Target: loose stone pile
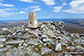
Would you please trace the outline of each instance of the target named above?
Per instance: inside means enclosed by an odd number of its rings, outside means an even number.
[[[0,56],[74,56],[72,55],[77,56],[84,56],[84,36],[83,34],[79,35],[81,34],[74,34],[76,33],[71,34],[67,32],[66,33],[63,29],[64,25],[64,23],[62,22],[48,21],[50,22],[39,22],[39,24],[38,28],[27,28],[27,26],[25,25],[16,27],[6,28],[2,28],[2,30],[0,32]]]

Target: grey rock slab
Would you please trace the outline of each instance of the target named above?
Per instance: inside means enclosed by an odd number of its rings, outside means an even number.
[[[6,41],[6,38],[0,38],[0,42],[2,42]]]
[[[0,52],[7,51],[9,49],[7,48],[0,48]]]
[[[6,56],[6,54],[4,53],[0,53],[0,56]]]
[[[30,51],[27,52],[29,56],[39,56],[41,55],[35,52],[28,52]]]
[[[24,42],[24,40],[13,40],[6,42],[6,44],[19,44]]]
[[[38,42],[36,40],[30,39],[28,43],[29,44],[38,45]]]
[[[48,48],[44,47],[42,47],[41,50],[41,55],[47,54],[51,52],[52,50]]]
[[[25,54],[23,50],[21,49],[14,48],[14,49],[9,50],[6,54],[6,56],[24,56]]]
[[[4,45],[5,44],[0,44],[0,47],[3,47]]]
[[[68,46],[67,49],[70,50],[74,50],[76,48],[73,46]]]
[[[84,48],[82,46],[78,45],[77,44],[76,48],[82,50],[84,50]]]
[[[3,33],[5,31],[11,31],[7,28],[2,28]]]
[[[57,43],[55,49],[55,51],[62,51],[62,47],[61,43]]]

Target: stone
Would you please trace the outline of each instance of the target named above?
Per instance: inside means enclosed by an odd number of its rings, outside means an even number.
[[[0,52],[7,51],[9,49],[7,48],[0,48]]]
[[[80,45],[77,45],[76,48],[80,50],[83,50],[84,52],[84,48]]]
[[[79,44],[81,41],[80,39],[76,39],[73,41]]]
[[[9,50],[6,54],[6,56],[24,56],[25,54],[23,50],[21,49],[14,48],[14,49]]]
[[[24,40],[13,40],[6,42],[6,44],[19,44],[24,42]]]
[[[65,51],[64,56],[73,56],[71,55],[70,55],[67,51],[66,53]]]
[[[57,43],[55,49],[55,51],[62,51],[62,47],[61,43]]]
[[[6,41],[6,38],[0,38],[0,42],[2,42]]]
[[[0,47],[3,47],[5,45],[1,44],[0,43]]]
[[[12,33],[11,30],[10,30],[7,28],[2,28],[2,33],[6,35],[9,35],[7,34]]]
[[[38,45],[37,41],[32,39],[30,39],[28,43],[29,44]]]
[[[74,50],[76,48],[73,46],[68,46],[67,49],[70,50]]]
[[[26,48],[29,52],[30,51],[35,47],[32,46],[30,46]]]
[[[19,46],[18,49],[20,49],[25,48],[23,46]]]
[[[0,53],[0,56],[6,56],[6,54],[4,53]]]
[[[24,43],[23,42],[23,46],[28,46],[28,44]]]
[[[52,50],[48,48],[44,47],[42,47],[41,50],[41,55],[47,54],[51,52]]]
[[[39,56],[41,55],[35,52],[28,52],[30,51],[27,52],[29,56]]]
[[[3,33],[5,31],[11,31],[7,28],[2,28]]]
[[[47,35],[43,34],[42,37],[47,37]]]

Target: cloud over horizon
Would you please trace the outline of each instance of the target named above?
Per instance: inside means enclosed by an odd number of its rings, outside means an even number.
[[[18,18],[16,17],[21,18],[28,18],[26,16],[29,12],[34,11],[37,13],[37,17],[44,18],[84,18],[84,0],[0,0],[0,18],[2,19],[7,17],[8,18]]]

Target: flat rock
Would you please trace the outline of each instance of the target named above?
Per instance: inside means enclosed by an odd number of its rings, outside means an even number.
[[[8,48],[0,48],[0,52],[2,52],[8,50]]]
[[[9,50],[6,54],[6,56],[24,56],[25,55],[23,50],[21,49],[14,48],[14,49]]]
[[[35,52],[28,52],[30,51],[27,52],[29,56],[39,56],[41,55]]]
[[[73,46],[68,46],[67,49],[70,50],[74,50],[76,48]]]
[[[6,44],[19,44],[24,42],[24,40],[13,40],[6,42]]]
[[[6,38],[0,38],[0,42],[2,42],[6,41]]]
[[[57,43],[55,49],[55,51],[62,51],[62,47],[61,43]]]
[[[47,54],[51,52],[52,50],[48,48],[44,47],[42,48],[41,49],[41,55]]]
[[[30,39],[28,43],[29,44],[38,45],[37,41],[32,39]]]
[[[5,45],[1,44],[0,43],[0,47],[3,47]]]

